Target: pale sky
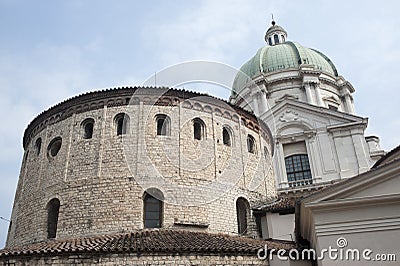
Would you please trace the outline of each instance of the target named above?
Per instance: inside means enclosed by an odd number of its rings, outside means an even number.
[[[397,131],[400,127],[400,105],[398,96],[400,69],[400,30],[399,1],[257,1],[148,1],[52,0],[44,1],[0,0],[0,122],[0,216],[10,219],[13,200],[23,154],[22,141],[23,132],[30,121],[41,112],[65,99],[90,90],[125,85],[140,85],[155,72],[175,64],[195,60],[209,60],[219,62],[238,68],[256,53],[257,49],[265,45],[263,38],[273,12],[276,22],[288,31],[288,39],[322,52],[334,62],[339,73],[355,87],[355,108],[358,115],[370,118],[366,135],[378,135],[381,139],[381,146],[387,151],[400,144],[400,135]],[[0,219],[0,248],[4,246],[9,222]],[[227,99],[228,93],[219,91],[207,91],[213,95]]]

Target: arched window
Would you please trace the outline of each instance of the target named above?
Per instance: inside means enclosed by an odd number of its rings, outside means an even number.
[[[287,177],[289,185],[289,187],[293,187],[307,185],[312,184],[312,178],[309,161],[308,156],[307,154],[295,154],[297,155],[292,155],[285,158],[285,162]]]
[[[229,130],[226,126],[225,128],[224,126],[222,134],[223,136],[223,144],[227,146],[231,146],[232,144],[231,137],[231,133],[230,128]]]
[[[162,227],[163,215],[163,194],[160,190],[153,188],[146,190],[146,191],[143,198],[144,206],[144,227],[147,228],[160,228]]]
[[[162,136],[170,135],[170,118],[166,115],[162,114],[158,114],[156,117],[157,135]]]
[[[238,198],[236,202],[237,221],[238,227],[238,233],[241,234],[246,234],[247,232],[248,224],[248,220],[250,212],[250,207],[248,201],[244,198],[240,197],[242,198]]]
[[[276,33],[274,36],[274,42],[275,44],[279,44],[279,37]]]
[[[35,143],[36,153],[38,157],[40,154],[42,142],[42,139],[40,138],[38,138]]]
[[[248,134],[247,141],[247,148],[249,153],[255,153],[255,140],[253,136],[249,135]]]
[[[268,146],[264,146],[264,154],[265,160],[268,160],[269,158],[269,151],[267,147]]]
[[[94,123],[95,123],[94,119],[90,118],[86,119],[81,123],[82,132],[82,135],[83,139],[91,139],[93,135]]]
[[[47,221],[47,238],[50,239],[55,238],[56,236],[58,220],[59,214],[60,202],[57,198],[53,198],[47,205],[47,210],[48,214]]]
[[[127,134],[127,130],[129,127],[129,125],[130,119],[128,115],[124,113],[120,113],[115,116],[115,123],[117,136],[123,135]]]
[[[55,137],[49,144],[47,150],[48,157],[55,157],[57,155],[61,148],[62,144],[62,138],[60,137]]]
[[[205,125],[203,121],[199,118],[195,118],[193,121],[193,125],[194,139],[199,140],[201,140],[205,138]]]

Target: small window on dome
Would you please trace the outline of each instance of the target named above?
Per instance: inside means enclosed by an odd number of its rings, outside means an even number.
[[[36,149],[36,153],[38,157],[40,154],[42,142],[41,138],[38,138],[36,141],[35,145]]]
[[[230,130],[226,127],[224,127],[223,130],[223,144],[227,146],[231,146],[232,142],[231,144],[231,134]]]
[[[193,121],[193,127],[194,139],[199,140],[205,139],[205,125],[203,121],[199,118],[195,118]]]
[[[247,148],[249,153],[253,153],[253,155],[256,151],[255,144],[255,140],[253,136],[249,135],[248,134],[247,141]]]
[[[268,39],[269,46],[270,44],[272,47],[272,40],[270,36]]]
[[[168,116],[163,114],[158,114],[157,116],[156,114],[156,119],[157,135],[161,136],[165,136],[170,135],[170,120]]]
[[[286,36],[282,35],[281,34],[282,42],[285,42],[285,37]]]
[[[279,37],[276,33],[274,36],[274,42],[275,44],[279,44]]]
[[[81,123],[82,132],[82,135],[83,139],[91,139],[93,135],[94,121],[94,119],[90,118],[86,119]]]
[[[49,158],[55,157],[57,155],[61,148],[62,144],[62,139],[61,137],[57,137],[53,139],[48,146],[47,150],[47,154]]]
[[[116,115],[114,119],[115,123],[117,136],[119,136],[127,134],[129,126],[130,120],[129,116],[127,114],[123,113],[120,113]]]

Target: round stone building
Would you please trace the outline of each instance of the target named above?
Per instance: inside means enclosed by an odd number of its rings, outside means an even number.
[[[275,197],[276,193],[272,164],[273,144],[269,128],[252,114],[229,103],[207,95],[181,90],[162,88],[140,88],[134,87],[92,92],[69,99],[40,114],[28,125],[23,138],[24,155],[11,220],[6,247],[10,248],[33,245],[40,243],[60,243],[69,239],[89,238],[136,232],[147,232],[151,234],[167,233],[178,237],[178,242],[185,242],[178,236],[184,232],[195,232],[211,238],[215,234],[259,236],[258,220],[252,213],[251,208]]]

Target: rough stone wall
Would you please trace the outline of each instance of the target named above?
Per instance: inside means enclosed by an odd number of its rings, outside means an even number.
[[[47,204],[53,198],[58,198],[61,202],[57,232],[57,238],[119,232],[143,228],[143,194],[146,189],[154,187],[162,191],[165,197],[163,227],[168,228],[181,226],[213,232],[236,233],[237,227],[235,202],[237,198],[244,197],[253,205],[269,198],[274,197],[276,193],[270,157],[264,155],[264,146],[271,150],[271,141],[262,136],[258,125],[245,125],[242,117],[226,104],[226,110],[203,101],[186,100],[177,106],[164,106],[148,104],[143,99],[132,105],[126,106],[105,106],[101,108],[84,112],[78,112],[65,119],[46,126],[34,136],[28,144],[26,150],[27,155],[23,162],[12,215],[12,223],[7,241],[7,246],[12,246],[47,240]],[[170,116],[170,136],[157,136],[155,118],[158,113]],[[121,112],[129,115],[130,121],[127,135],[116,136],[115,116]],[[205,138],[201,140],[193,140],[193,118],[201,118],[205,124]],[[93,138],[83,140],[81,123],[87,118],[94,118]],[[48,144],[56,137],[62,137],[62,147],[55,157],[48,156]],[[222,126],[228,126],[232,132],[232,146],[228,147],[222,143]],[[246,138],[249,133],[256,139],[256,153],[248,154]],[[41,153],[36,154],[35,142],[40,137],[42,141]],[[249,223],[254,222],[251,216]]]
[[[256,255],[252,256],[248,255],[238,255],[234,256],[230,255],[201,255],[197,254],[179,255],[167,255],[153,254],[149,255],[123,254],[84,254],[80,255],[58,256],[26,257],[20,257],[16,259],[0,259],[0,262],[16,263],[11,265],[19,266],[32,265],[36,266],[49,265],[102,265],[106,266],[117,265],[168,265],[172,266],[177,265],[222,265],[226,266],[237,265],[269,265],[268,260],[259,260]]]

